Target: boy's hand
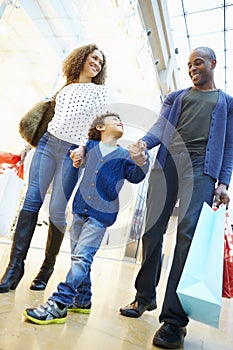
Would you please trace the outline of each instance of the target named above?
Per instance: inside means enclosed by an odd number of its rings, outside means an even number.
[[[73,162],[73,166],[77,168],[81,166],[82,165],[85,154],[85,147],[83,146],[81,146],[71,151],[70,152],[70,158],[71,158]]]
[[[140,140],[135,143],[131,145],[128,146],[128,149],[130,153],[130,155],[132,159],[138,166],[142,166],[146,164],[147,156],[145,152],[146,147],[146,143],[141,140]]]

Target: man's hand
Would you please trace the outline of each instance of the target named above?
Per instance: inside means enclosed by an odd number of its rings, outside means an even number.
[[[83,162],[85,155],[85,147],[83,146],[81,146],[71,151],[70,152],[70,158],[71,158],[73,162],[73,166],[77,168],[81,166]]]
[[[141,140],[140,140],[133,144],[128,146],[128,149],[130,153],[130,155],[132,159],[138,166],[142,166],[146,164],[147,157],[148,157],[145,152],[146,147],[146,143]]]
[[[228,209],[229,201],[230,203],[230,198],[228,194],[228,192],[226,188],[226,185],[222,184],[220,184],[215,190],[214,206],[218,207],[222,204],[224,204],[226,205],[226,209]]]

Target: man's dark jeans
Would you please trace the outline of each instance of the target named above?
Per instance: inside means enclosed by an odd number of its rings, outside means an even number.
[[[160,322],[166,322],[175,324],[181,327],[187,325],[188,319],[181,306],[177,295],[176,290],[183,268],[201,210],[204,200],[211,206],[213,199],[216,180],[203,173],[205,156],[194,153],[181,153],[172,156],[168,156],[164,170],[152,170],[149,179],[149,186],[147,200],[147,215],[145,232],[142,239],[143,251],[142,265],[135,282],[135,287],[137,291],[136,299],[141,302],[147,304],[154,302],[156,299],[156,287],[160,279],[162,253],[163,235],[166,231],[169,219],[179,198],[179,210],[176,243],[172,265],[168,280],[164,301],[160,317]]]

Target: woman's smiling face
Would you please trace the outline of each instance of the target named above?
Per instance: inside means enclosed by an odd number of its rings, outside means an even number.
[[[89,78],[93,78],[97,76],[101,70],[102,69],[103,61],[103,57],[102,53],[98,50],[94,50],[94,51],[90,53],[87,57],[82,70],[81,72],[83,76],[84,75]]]

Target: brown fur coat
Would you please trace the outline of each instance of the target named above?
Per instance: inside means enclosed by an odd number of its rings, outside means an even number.
[[[50,100],[44,100],[40,101],[33,106],[24,116],[21,120],[19,124],[19,131],[21,135],[29,144],[33,146],[37,146],[39,140],[44,133],[47,129],[48,124],[51,120],[54,114],[55,106],[55,100],[56,94]]]

